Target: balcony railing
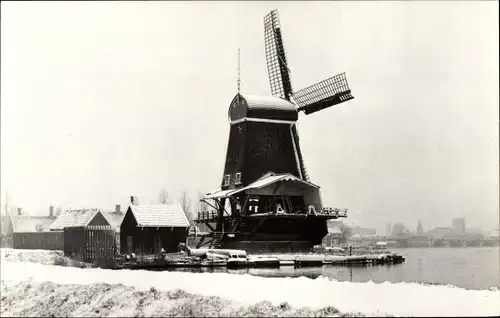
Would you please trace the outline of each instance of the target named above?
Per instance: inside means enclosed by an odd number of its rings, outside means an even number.
[[[309,211],[309,213],[310,213],[318,215],[324,215],[338,217],[336,218],[343,217],[347,217],[347,209],[329,208],[322,208],[324,209]],[[217,220],[219,216],[217,211],[215,210],[204,210],[206,211],[202,211],[198,212],[198,217],[196,221],[199,222],[215,221]],[[311,205],[310,210],[312,207]]]
[[[325,215],[339,217],[347,217],[347,209],[329,208],[323,208],[323,209],[317,212],[317,214],[321,215]]]
[[[202,211],[198,212],[198,217],[196,221],[209,221],[216,220],[218,217],[218,212],[215,210],[204,210],[206,211]]]

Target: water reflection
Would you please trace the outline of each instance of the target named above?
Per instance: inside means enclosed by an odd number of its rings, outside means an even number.
[[[243,275],[247,274],[256,276],[267,277],[307,277],[313,279],[320,277],[329,277],[341,281],[359,282],[360,281],[368,281],[374,272],[379,272],[378,273],[391,271],[391,267],[401,266],[403,264],[395,264],[397,265],[375,266],[364,266],[360,265],[342,266],[337,266],[327,265],[319,267],[308,267],[296,268],[292,266],[285,266],[278,269],[276,268],[249,268],[229,269],[224,267],[202,268],[178,268],[168,269],[168,271],[173,271],[199,273],[226,273],[239,275]]]
[[[202,273],[229,273],[237,275],[252,275],[266,277],[306,277],[315,279],[321,276],[331,278],[339,281],[362,282],[372,281],[378,283],[387,281],[394,282],[415,282],[437,284],[449,284],[471,289],[487,289],[491,287],[500,287],[499,248],[472,247],[470,248],[411,248],[394,250],[399,254],[405,256],[406,260],[403,264],[391,264],[379,266],[335,266],[329,265],[318,267],[295,268],[291,266],[287,266],[276,269],[269,268],[265,269],[250,268],[246,269],[228,269],[224,267],[206,268],[193,268],[171,269],[175,271]]]

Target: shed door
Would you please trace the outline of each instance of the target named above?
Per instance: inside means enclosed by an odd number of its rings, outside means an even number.
[[[133,247],[132,236],[127,236],[127,251],[128,253],[132,253],[133,251]]]

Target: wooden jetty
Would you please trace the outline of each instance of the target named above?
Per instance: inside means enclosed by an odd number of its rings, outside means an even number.
[[[275,255],[254,255],[243,258],[238,258],[236,262],[231,257],[223,258],[205,258],[197,256],[192,256],[181,253],[168,254],[163,257],[157,257],[153,256],[145,257],[138,257],[121,261],[117,261],[119,269],[149,269],[153,270],[175,268],[225,267],[232,268],[278,268],[288,266],[297,268],[304,267],[339,266],[353,266],[357,265],[364,266],[376,265],[399,264],[406,260],[403,256],[393,253],[386,254],[356,255],[347,255],[343,256],[339,255],[310,254],[296,255],[279,254]]]

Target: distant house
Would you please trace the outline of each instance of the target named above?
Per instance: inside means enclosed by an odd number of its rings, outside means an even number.
[[[121,253],[128,253],[134,252],[140,254],[159,254],[162,248],[167,252],[176,252],[179,242],[186,242],[188,232],[188,228],[190,224],[185,214],[180,205],[176,204],[142,205],[137,205],[131,204],[128,208],[124,218],[121,224],[120,231]]]
[[[63,245],[63,236],[59,233],[51,233],[49,229],[56,219],[54,216],[39,216],[17,215],[12,217],[13,239],[13,248],[18,249],[35,249],[58,250],[62,249]]]
[[[71,209],[67,210],[57,217],[50,227],[50,231],[63,231],[67,227],[79,227],[93,225],[110,225],[108,221],[98,209]]]

